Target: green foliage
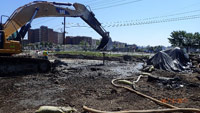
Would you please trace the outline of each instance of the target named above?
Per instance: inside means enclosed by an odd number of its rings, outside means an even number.
[[[147,45],[149,46],[142,48],[136,50],[139,52],[146,52],[155,53],[161,51],[162,51],[163,47],[164,46],[159,45],[157,46],[153,46]]]
[[[154,52],[158,52],[162,50],[163,49],[162,46],[158,45],[160,46],[154,46],[153,49]]]
[[[100,41],[98,39],[96,42],[97,47],[98,46],[100,45]]]
[[[59,52],[54,52],[57,54],[65,54],[78,55],[92,56],[102,57],[103,56],[102,53],[98,52],[84,51],[61,51]],[[123,55],[117,54],[106,54],[106,56],[111,57],[116,57],[121,56]]]
[[[89,43],[87,41],[83,40],[78,44],[82,46],[85,51],[88,49],[89,45]]]
[[[171,46],[176,46],[183,47],[184,43],[183,43],[185,39],[186,33],[185,31],[173,31],[170,36],[172,38],[168,38],[170,43],[173,45]]]
[[[81,47],[82,46],[88,47],[89,45],[89,43],[87,41],[83,40],[80,42]]]
[[[43,47],[44,46],[44,42],[42,42],[39,44]]]
[[[61,51],[57,52],[52,52],[55,54],[64,54],[79,55],[92,56],[103,57],[103,54],[100,52],[85,51]],[[116,54],[108,53],[104,56],[109,57],[120,57],[124,55],[122,54]],[[136,57],[136,58],[147,57],[148,59],[149,55],[130,55]]]
[[[185,31],[173,31],[168,39],[172,46],[177,46],[183,48],[188,48],[186,49],[191,48],[200,48],[200,34],[197,32],[193,34],[194,33],[188,33]]]

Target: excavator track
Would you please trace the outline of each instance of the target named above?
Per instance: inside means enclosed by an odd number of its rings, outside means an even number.
[[[36,58],[24,57],[5,56],[0,56],[0,76],[13,76],[29,74],[34,73],[45,73],[50,71],[51,69],[51,64],[49,60]]]

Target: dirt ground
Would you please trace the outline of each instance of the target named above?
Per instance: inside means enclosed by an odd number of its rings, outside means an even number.
[[[142,63],[138,62],[124,61],[106,61],[106,63],[103,67],[102,61],[98,60],[65,59],[64,59],[64,58],[60,60],[65,63],[61,65],[57,65],[55,69],[48,73],[44,74],[34,74],[22,76],[0,77],[0,113],[32,113],[36,110],[42,105],[65,106],[72,106],[76,108],[79,112],[83,112],[82,106],[85,105],[96,109],[112,111],[125,110],[162,109],[160,108],[167,108],[162,106],[161,106],[150,100],[128,91],[124,89],[114,87],[111,83],[111,79],[122,77],[120,78],[133,77],[135,81],[140,72],[139,69],[143,68],[142,67]],[[163,84],[157,81],[151,82],[147,81],[148,78],[145,77],[140,80],[137,84],[136,90],[160,100],[178,107],[195,108],[200,108],[200,80],[198,79],[199,73],[175,73],[157,70],[151,73],[153,75],[167,77],[178,77],[180,82],[168,84]],[[182,87],[174,87],[174,84],[180,86]]]

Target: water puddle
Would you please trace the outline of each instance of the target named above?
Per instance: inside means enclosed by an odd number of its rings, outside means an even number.
[[[131,76],[136,73],[139,73],[140,71],[143,67],[143,63],[131,63],[133,64],[128,64],[124,66],[122,66],[112,67],[110,70],[116,73],[120,76],[124,77],[129,76]]]

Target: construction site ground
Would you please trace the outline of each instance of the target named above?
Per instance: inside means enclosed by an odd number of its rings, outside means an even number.
[[[122,77],[120,78],[133,77],[135,78],[131,80],[136,80],[140,72],[139,69],[142,69],[143,61],[106,61],[104,66],[101,60],[71,59],[65,58],[60,59],[62,64],[56,66],[51,72],[43,74],[35,73],[26,75],[16,76],[0,77],[0,113],[32,113],[36,110],[42,105],[63,106],[71,106],[76,108],[79,112],[83,112],[82,106],[84,105],[90,107],[101,110],[113,111],[126,110],[136,110],[159,109],[167,108],[158,104],[150,100],[124,89],[114,87],[111,83],[111,79]],[[199,75],[197,72],[191,73],[176,73],[157,70],[152,72],[152,75],[167,77],[173,77],[178,76],[185,84],[178,88],[174,88],[166,87],[155,82],[148,82],[146,77],[141,78],[139,82],[136,85],[136,90],[137,90],[145,94],[172,105],[183,108],[200,108],[200,85],[199,87],[200,80],[198,79]],[[54,57],[50,59],[53,63],[53,61],[59,58]]]

